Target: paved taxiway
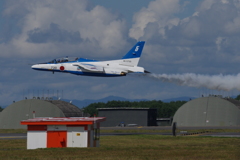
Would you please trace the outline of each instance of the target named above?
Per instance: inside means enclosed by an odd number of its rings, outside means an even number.
[[[0,139],[26,139],[27,138],[27,134],[25,133],[0,133]]]
[[[166,135],[170,136],[173,134],[171,133],[103,133],[99,136],[116,136],[133,135],[147,135],[145,134],[150,135]],[[231,132],[227,133],[212,133],[198,134],[194,136],[204,136],[221,137],[239,137],[240,139],[240,133],[234,133]],[[25,139],[27,138],[27,134],[25,133],[16,133],[12,134],[8,133],[10,134],[0,134],[0,140],[5,139]],[[179,135],[181,134],[176,134]]]
[[[117,136],[134,135],[164,135],[170,136],[173,134],[171,133],[103,133],[99,136]],[[205,134],[197,134],[192,136],[203,136],[220,137],[236,137],[240,138],[240,133],[209,133]],[[0,132],[0,140],[7,139],[27,139],[27,134],[25,133],[20,133],[22,134],[17,133],[7,134],[1,134]],[[181,134],[177,134],[177,136],[181,136]]]
[[[100,136],[117,136],[132,135],[142,135],[146,134],[151,135],[173,135],[170,133],[101,133]],[[1,134],[0,132],[0,139],[25,139],[27,138],[27,134],[25,133],[13,133],[9,134],[11,133],[5,134],[7,133]]]
[[[206,136],[219,137],[239,137],[240,139],[240,132],[236,133],[231,132],[227,133],[215,133],[200,135],[202,136]]]

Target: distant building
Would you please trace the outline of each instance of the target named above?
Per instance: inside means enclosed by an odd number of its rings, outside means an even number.
[[[175,114],[173,118],[173,122],[177,122],[177,126],[239,126],[240,124],[240,101],[232,99],[224,98],[219,97],[221,96],[212,96],[208,97],[204,97],[196,99],[193,100],[186,103],[179,108]]]
[[[83,116],[83,114],[81,110],[77,107],[70,103],[64,101],[58,100],[49,100],[31,99],[28,99],[17,102],[16,102],[7,107],[1,112],[0,113],[0,129],[17,129],[26,128],[26,126],[22,125],[20,125],[20,121],[30,119],[36,117],[79,117]]]
[[[156,126],[157,124],[156,120],[157,116],[157,109],[141,108],[99,108],[98,111],[98,117],[106,117],[106,121],[104,122],[102,122],[101,126],[103,127],[130,126]]]
[[[170,118],[157,118],[157,125],[160,126],[171,126],[173,118],[172,117]]]

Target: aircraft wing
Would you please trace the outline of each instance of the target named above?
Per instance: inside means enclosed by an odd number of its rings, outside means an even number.
[[[72,66],[77,66],[82,70],[93,72],[104,72],[104,68],[102,66],[98,66],[90,64],[75,64]]]

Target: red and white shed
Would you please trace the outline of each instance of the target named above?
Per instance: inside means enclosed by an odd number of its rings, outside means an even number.
[[[27,125],[27,149],[48,148],[71,147],[99,147],[100,129],[100,122],[106,121],[106,117],[79,117],[75,118],[37,118],[25,120],[21,121],[21,125]]]

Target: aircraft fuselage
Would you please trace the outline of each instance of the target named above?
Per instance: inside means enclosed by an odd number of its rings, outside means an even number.
[[[58,58],[46,63],[42,63],[36,64],[32,66],[32,69],[42,71],[60,72],[65,73],[69,73],[77,75],[94,76],[112,77],[119,76],[124,76],[129,73],[147,73],[149,72],[145,71],[143,67],[141,67],[137,66],[145,43],[144,41],[139,41],[141,42],[136,43],[132,48],[122,59],[106,61],[99,61],[86,59],[82,58],[68,57]]]
[[[126,64],[122,63],[116,63],[116,59],[115,61],[111,61],[91,62],[86,62],[88,63],[80,62],[68,62],[52,64],[36,64],[32,66],[32,69],[42,71],[50,71],[54,73],[55,72],[69,73],[78,75],[95,76],[105,76],[109,77],[120,76],[126,76],[126,74],[131,72],[138,73],[144,73],[144,68],[136,66],[127,66]],[[84,68],[80,66],[87,66],[86,65],[90,67],[88,68]]]

